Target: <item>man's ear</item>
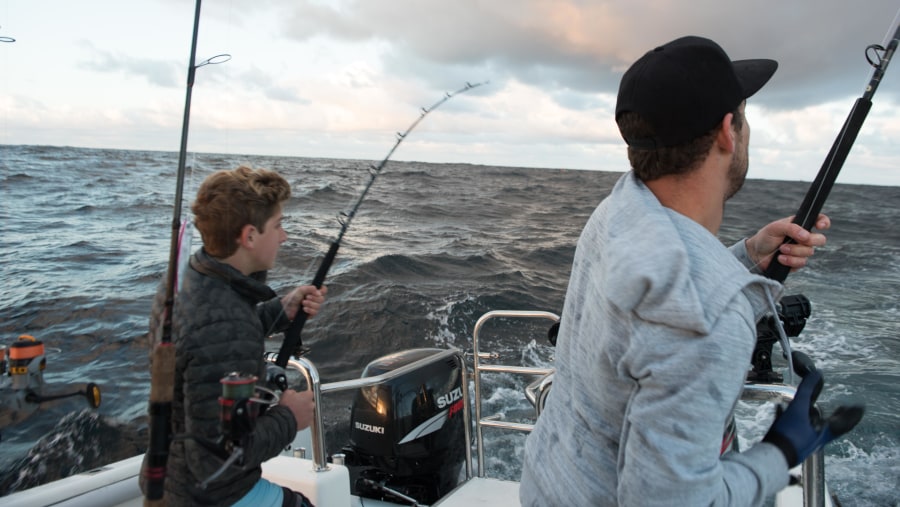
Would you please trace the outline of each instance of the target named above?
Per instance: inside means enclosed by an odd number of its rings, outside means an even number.
[[[728,153],[733,153],[736,148],[736,138],[737,134],[733,125],[734,113],[728,113],[723,118],[720,124],[719,123],[716,139],[716,143],[720,148]]]

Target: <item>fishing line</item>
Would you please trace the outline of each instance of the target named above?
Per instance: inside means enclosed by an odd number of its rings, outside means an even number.
[[[412,124],[404,131],[396,133],[396,141],[387,154],[377,165],[371,165],[369,169],[370,177],[361,194],[351,209],[347,212],[342,212],[338,217],[338,221],[341,227],[337,236],[320,264],[312,283],[317,288],[321,288],[328,272],[335,258],[341,242],[359,208],[374,182],[398,147],[418,124],[431,112],[456,95],[486,84],[487,82],[473,84],[467,82],[463,87],[451,93],[445,93],[444,97],[429,107],[422,108],[420,114]],[[302,352],[302,342],[300,334],[307,318],[301,306],[292,322],[284,334],[285,338],[277,355],[275,365],[281,368],[285,368],[292,354],[299,356]]]

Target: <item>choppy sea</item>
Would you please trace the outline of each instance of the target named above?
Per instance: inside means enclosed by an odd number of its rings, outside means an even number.
[[[0,344],[8,345],[26,332],[47,345],[46,383],[54,388],[81,382],[97,382],[104,398],[100,408],[92,411],[81,397],[48,403],[25,419],[0,428],[0,496],[144,452],[146,445],[149,383],[147,338],[150,301],[167,268],[178,153],[4,145],[0,147]],[[303,339],[325,382],[356,377],[374,358],[406,348],[444,346],[470,348],[474,323],[484,312],[503,309],[561,311],[576,240],[588,216],[621,174],[611,172],[390,162],[376,181],[347,232],[328,278],[329,298],[320,314],[305,325]],[[824,209],[833,219],[828,245],[818,250],[809,267],[787,278],[787,294],[805,294],[812,301],[812,316],[793,346],[808,353],[826,374],[826,388],[819,400],[826,409],[848,398],[866,401],[867,416],[850,435],[826,447],[826,479],[844,506],[899,506],[900,460],[900,227],[900,187],[836,184]],[[206,154],[190,154],[185,182],[185,211],[205,175],[243,163],[278,170],[292,183],[293,196],[285,211],[288,236],[268,281],[280,292],[309,281],[340,226],[337,216],[352,207],[368,179],[371,161]],[[795,212],[809,183],[751,180],[728,205],[720,237],[728,245],[771,220]],[[490,346],[514,362],[548,365],[553,353],[541,328],[499,333]],[[516,479],[523,436],[488,433],[487,474]],[[512,380],[501,377],[485,408],[516,418],[529,411]],[[335,452],[344,442],[348,398],[325,399],[328,452]],[[771,407],[742,407],[742,442],[758,438],[771,421]]]

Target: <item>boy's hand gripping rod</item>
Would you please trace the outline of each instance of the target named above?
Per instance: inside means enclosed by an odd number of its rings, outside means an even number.
[[[885,48],[877,44],[869,45],[866,49],[866,58],[875,70],[862,96],[856,100],[852,109],[815,179],[807,193],[802,204],[792,221],[807,230],[811,230],[862,126],[872,104],[872,98],[898,45],[900,38],[900,24],[898,24],[892,37]],[[768,278],[781,282],[785,280],[791,269],[777,261],[777,251],[764,274]],[[784,243],[794,243],[788,237]]]
[[[397,140],[384,159],[379,164],[370,166],[370,178],[358,200],[348,213],[342,213],[340,220],[341,228],[336,238],[331,244],[329,249],[318,268],[312,283],[316,288],[321,288],[328,272],[337,254],[341,241],[357,211],[375,180],[397,148],[413,129],[432,111],[457,94],[465,92],[487,83],[483,82],[474,84],[468,83],[463,87],[452,93],[448,93],[440,100],[428,108],[423,108],[419,117],[403,132],[397,134]],[[285,368],[292,354],[299,355],[302,343],[301,332],[307,318],[307,314],[299,310],[292,323],[284,333],[285,337],[277,356],[275,363],[278,367]]]

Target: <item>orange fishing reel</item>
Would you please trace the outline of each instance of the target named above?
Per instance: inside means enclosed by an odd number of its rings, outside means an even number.
[[[31,389],[39,392],[43,387],[43,372],[46,367],[45,348],[43,343],[30,335],[23,334],[14,342],[8,348],[9,363],[8,368],[9,374],[12,380],[11,387],[16,390]]]
[[[47,366],[45,346],[43,342],[28,334],[23,334],[7,348],[0,346],[0,372],[7,373],[11,379],[10,388],[15,392],[24,393],[24,401],[33,404],[79,395],[85,396],[91,408],[98,408],[101,402],[101,395],[99,387],[93,383],[87,383],[84,390],[59,394],[45,394],[45,385],[43,373]]]

